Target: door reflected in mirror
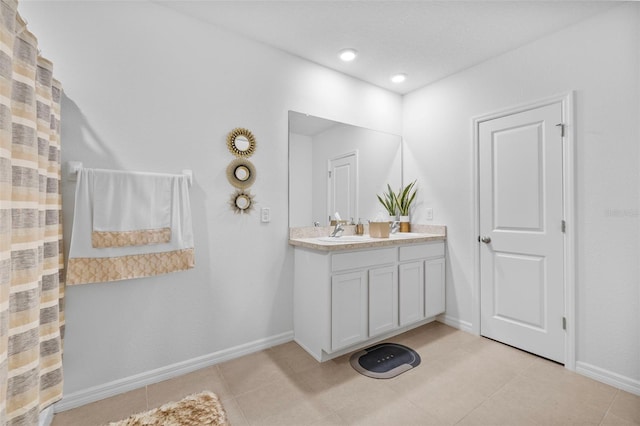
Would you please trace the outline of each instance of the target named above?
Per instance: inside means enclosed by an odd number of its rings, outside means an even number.
[[[349,221],[353,218],[355,222],[373,219],[380,212],[386,213],[375,195],[385,192],[388,183],[394,188],[400,188],[402,176],[402,144],[400,136],[325,119],[289,110],[289,227],[313,226],[314,222],[326,227],[337,209],[343,219]]]

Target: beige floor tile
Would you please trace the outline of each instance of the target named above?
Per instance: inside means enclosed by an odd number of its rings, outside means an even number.
[[[618,417],[632,422],[636,424],[640,424],[640,396],[635,395],[619,390],[610,408],[609,413]]]
[[[618,390],[613,387],[568,370],[562,366],[547,360],[540,358],[536,358],[532,364],[522,372],[522,376],[530,378],[547,387],[547,392],[552,395],[554,399],[562,400],[566,403],[580,403],[592,406],[604,412],[608,409],[615,397]]]
[[[310,355],[295,342],[290,342],[269,349],[276,359],[281,359],[295,374],[311,368],[315,368],[318,366],[319,362]]]
[[[224,408],[227,415],[227,418],[230,424],[234,426],[248,426],[249,424],[246,419],[242,411],[234,398],[227,398],[223,403]]]
[[[317,421],[309,425],[311,426],[343,426],[347,424],[337,415],[338,414],[332,413],[322,418]]]
[[[426,333],[416,334],[401,341],[401,344],[405,345],[413,349],[420,354],[420,356],[426,360],[435,360],[446,357],[453,351],[471,343],[481,338],[465,332],[446,327],[450,330],[443,330],[436,328],[434,334]]]
[[[459,421],[468,413],[477,407],[486,400],[487,396],[479,390],[469,385],[468,381],[457,373],[451,372],[450,374],[442,375],[429,381],[423,385],[417,387],[411,392],[406,394],[406,398],[440,421],[445,424],[454,424]]]
[[[307,402],[314,404],[316,409],[326,414],[330,411],[317,400],[309,396],[305,385],[299,378],[283,377],[275,380],[264,386],[236,397],[236,401],[250,425],[260,424],[260,420],[279,415],[285,411],[293,408],[297,405]],[[318,419],[323,416],[319,415]]]
[[[465,350],[471,357],[485,360],[489,360],[511,369],[515,372],[519,372],[531,366],[538,357],[526,352],[486,338],[480,338],[462,346],[461,349]]]
[[[56,414],[52,424],[55,426],[83,426],[102,425],[111,421],[116,421],[124,419],[135,413],[146,411],[147,407],[146,389],[142,388],[89,404],[83,406],[75,409]]]
[[[205,391],[215,392],[222,401],[232,396],[216,366],[212,366],[165,381],[150,385],[147,388],[149,408],[154,408],[171,401],[178,401],[188,395]]]
[[[428,414],[408,401],[403,399],[390,400],[387,404],[380,402],[374,406],[346,407],[336,413],[343,419],[346,425],[378,425],[382,426],[395,425],[411,426],[416,425],[426,426],[433,425],[441,425],[441,421],[433,416]]]
[[[349,366],[334,365],[328,364],[322,368],[307,370],[299,375],[300,379],[304,382],[308,390],[307,397],[318,401],[324,404],[334,411],[339,410],[347,406],[352,407],[363,403],[368,398],[382,394],[388,395],[393,394],[393,390],[386,385],[384,380],[378,380],[366,377],[356,372]]]
[[[307,426],[327,419],[327,415],[332,414],[328,408],[321,403],[306,400],[302,399],[294,402],[284,409],[276,413],[262,419],[258,419],[252,424],[264,426]]]
[[[421,365],[389,380],[376,380],[357,373],[349,363],[350,354],[320,364],[292,341],[288,343],[111,398],[58,414],[54,418],[54,426],[101,425],[204,390],[214,391],[220,397],[233,426],[274,425],[386,425],[419,426],[438,425],[592,425],[640,425],[640,397],[622,391],[567,370],[562,366],[496,342],[457,330],[440,323],[430,323],[389,340],[414,348],[421,356]]]
[[[293,373],[292,369],[283,360],[278,358],[268,351],[262,351],[220,364],[219,365],[219,370],[223,377],[231,394],[237,396],[259,388],[280,379],[290,377]]]
[[[605,415],[605,417],[600,426],[632,426],[639,425],[640,423],[635,422],[616,416],[610,412]]]
[[[575,394],[565,394],[560,387],[555,387],[553,383],[549,383],[544,380],[538,380],[528,377],[520,376],[510,382],[493,395],[489,400],[497,407],[507,407],[523,416],[533,419],[536,423],[544,425],[596,425],[601,422],[606,411],[606,407],[590,404],[588,398],[581,398],[581,392],[577,390]]]
[[[515,378],[521,369],[515,367],[511,364],[500,359],[489,356],[485,354],[470,354],[462,349],[457,349],[447,357],[434,362],[434,367],[440,370],[440,375],[442,380],[453,381],[465,386],[471,387],[479,391],[484,395],[488,397]]]
[[[531,407],[509,401],[505,401],[499,398],[493,398],[486,401],[472,411],[457,424],[461,426],[509,426],[513,425],[524,426],[531,426],[538,425],[534,418]]]

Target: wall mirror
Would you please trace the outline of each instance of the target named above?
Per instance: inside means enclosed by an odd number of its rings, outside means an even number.
[[[253,207],[253,197],[248,191],[238,190],[231,196],[230,204],[235,213],[248,213]]]
[[[250,161],[243,158],[237,158],[228,165],[226,172],[229,183],[236,188],[244,189],[249,187],[256,181],[256,171],[254,166]]]
[[[375,194],[385,193],[387,182],[394,188],[400,187],[402,176],[402,142],[400,136],[338,122],[289,110],[289,227],[313,226],[316,221],[322,226],[328,226],[331,218],[337,209],[343,219],[350,221],[352,217],[357,222],[360,217],[364,222],[375,217],[380,212],[384,213],[384,209],[379,203]]]
[[[237,157],[247,158],[253,154],[256,148],[256,141],[254,135],[249,130],[242,128],[235,128],[227,135],[227,146],[230,152]]]

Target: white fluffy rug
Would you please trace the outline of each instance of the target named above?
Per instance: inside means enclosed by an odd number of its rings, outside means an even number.
[[[188,396],[177,402],[172,402],[165,404],[158,408],[145,412],[133,415],[122,421],[109,423],[109,426],[186,426],[194,425],[203,426],[229,426],[225,411],[217,395],[208,391],[200,393]]]

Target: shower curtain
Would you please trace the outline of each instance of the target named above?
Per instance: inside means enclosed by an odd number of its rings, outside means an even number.
[[[18,14],[16,0],[0,0],[0,425],[38,425],[40,411],[60,399],[62,395],[62,349],[64,293],[62,246],[60,176],[60,108],[61,86],[52,76],[52,63],[38,56],[37,41]]]

